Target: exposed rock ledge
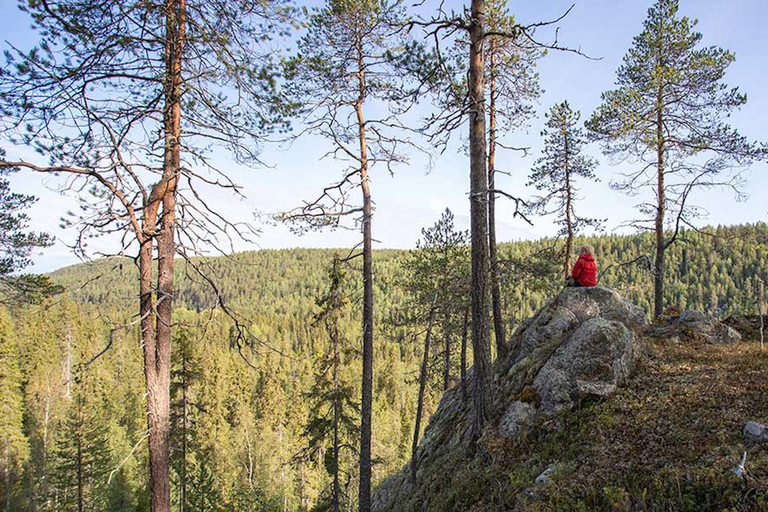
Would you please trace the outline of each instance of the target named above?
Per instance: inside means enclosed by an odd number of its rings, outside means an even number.
[[[642,344],[640,334],[648,324],[645,313],[611,289],[599,286],[592,288],[567,288],[533,317],[522,323],[509,340],[512,347],[508,357],[494,364],[490,419],[484,435],[513,440],[545,422],[556,427],[558,415],[570,410],[585,400],[606,398],[612,394],[627,381],[634,369]],[[408,467],[386,479],[373,494],[373,510],[378,512],[402,510],[419,495],[421,510],[429,510],[430,484],[452,471],[468,443],[472,418],[471,407],[472,399],[464,400],[460,389],[456,387],[445,393],[423,436],[417,453],[418,473],[415,487],[409,482]]]

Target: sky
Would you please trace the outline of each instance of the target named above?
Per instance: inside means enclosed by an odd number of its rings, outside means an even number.
[[[499,188],[526,198],[535,193],[525,187],[529,170],[541,151],[544,114],[554,104],[566,100],[587,119],[600,102],[600,94],[614,87],[616,71],[634,36],[640,33],[650,0],[576,0],[573,9],[558,25],[557,39],[560,45],[577,48],[594,59],[589,59],[570,53],[552,51],[537,64],[543,93],[528,128],[505,136],[508,145],[531,147],[528,158],[514,153],[502,153],[497,156],[497,168],[511,174],[499,177]],[[285,226],[261,222],[255,213],[273,213],[289,210],[316,196],[322,187],[338,179],[343,165],[324,157],[330,146],[320,138],[299,139],[289,149],[267,145],[261,159],[268,165],[255,169],[240,167],[225,154],[217,152],[216,159],[243,188],[245,199],[234,198],[222,191],[209,196],[210,203],[226,212],[230,219],[254,223],[262,232],[255,244],[237,243],[234,250],[304,247],[351,247],[361,239],[358,230],[322,231],[301,236],[291,233]],[[392,176],[383,168],[372,169],[372,193],[375,204],[373,224],[374,248],[414,248],[422,228],[432,225],[447,206],[454,212],[458,229],[469,228],[469,160],[458,138],[429,167],[423,158],[415,154],[408,165],[398,166]],[[768,19],[768,3],[763,0],[680,0],[680,13],[699,20],[704,45],[717,45],[735,53],[736,59],[726,72],[725,81],[748,95],[748,104],[729,118],[730,124],[752,140],[768,140],[765,128],[768,115],[768,68],[763,51],[768,45],[768,33],[757,20]],[[79,262],[67,245],[74,239],[74,232],[59,227],[61,217],[76,205],[72,197],[55,191],[61,183],[54,178],[21,172],[11,176],[13,190],[38,196],[39,200],[29,212],[32,229],[48,231],[57,238],[56,245],[34,254],[32,272],[46,272]],[[606,232],[631,233],[623,223],[638,216],[634,207],[643,197],[629,197],[610,189],[609,184],[619,170],[600,154],[599,148],[591,146],[585,151],[600,161],[596,173],[601,182],[583,185],[576,211],[586,216],[604,219]],[[747,171],[747,200],[738,202],[726,191],[709,191],[694,198],[708,213],[702,224],[732,224],[765,221],[768,210],[768,165],[758,162]],[[513,217],[513,205],[501,198],[497,202],[498,238],[500,242],[553,236],[557,230],[550,219],[534,219],[533,226]],[[4,48],[9,44],[28,46],[37,39],[25,14],[17,10],[14,0],[0,0],[0,29]],[[508,4],[519,22],[530,23],[559,18],[571,5],[571,1],[518,0]],[[539,31],[542,40],[553,40],[554,29]],[[93,249],[109,249],[110,240],[92,243]],[[31,162],[36,156],[22,153]],[[454,0],[457,10],[462,3]]]

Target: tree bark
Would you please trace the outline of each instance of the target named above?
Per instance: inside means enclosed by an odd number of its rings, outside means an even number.
[[[447,315],[443,324],[444,347],[443,358],[444,365],[443,370],[443,390],[444,392],[448,390],[450,386],[450,370],[451,362],[450,339],[450,330]]]
[[[358,505],[360,512],[369,512],[371,508],[371,447],[373,364],[373,290],[372,259],[372,206],[369,180],[365,124],[362,107],[365,96],[364,74],[361,47],[360,52],[360,70],[359,74],[360,96],[355,106],[359,128],[360,174],[363,199],[363,286],[364,290],[363,303],[362,389],[361,406],[361,432]]]
[[[758,312],[760,323],[760,342],[761,350],[765,349],[764,348],[764,326],[763,305],[763,301],[764,287],[763,282],[759,277],[757,280],[757,294]]]
[[[488,230],[490,265],[490,279],[494,328],[496,344],[497,358],[505,358],[508,349],[505,338],[505,332],[502,314],[500,290],[498,271],[497,246],[495,224],[495,193],[491,192],[488,197]],[[489,96],[490,100],[489,111],[488,174],[488,186],[490,190],[495,190],[495,163],[496,141],[496,97],[494,68],[495,64],[495,46],[493,38],[490,43],[489,60],[491,72],[489,79]]]
[[[573,250],[573,229],[571,212],[572,214],[572,194],[569,163],[569,153],[568,140],[566,135],[564,146],[564,164],[566,187],[566,207],[565,211],[566,215],[566,223],[567,235],[565,253],[564,271],[566,279],[570,275],[571,267],[571,257]]]
[[[423,412],[423,400],[426,388],[431,337],[435,307],[434,303],[430,310],[427,330],[425,338],[424,349],[420,371],[419,389],[412,447],[412,453],[410,471],[411,482],[415,485],[417,476],[417,451],[421,420]]]
[[[487,420],[488,401],[490,393],[490,330],[488,312],[488,280],[489,264],[487,222],[488,179],[486,171],[486,152],[484,86],[483,38],[484,32],[484,0],[472,0],[471,5],[470,40],[469,59],[470,63],[469,86],[470,117],[469,122],[470,167],[471,233],[472,282],[471,291],[472,323],[472,339],[474,359],[473,399],[474,417],[470,450],[474,449]]]
[[[150,507],[152,512],[170,512],[170,460],[169,443],[170,421],[170,366],[172,317],[174,293],[175,219],[177,181],[180,169],[181,103],[181,78],[186,18],[186,0],[167,0],[165,5],[166,11],[166,73],[164,123],[164,158],[162,179],[152,191],[157,193],[155,200],[163,204],[157,241],[158,273],[157,281],[156,316],[154,330],[155,338],[150,347],[145,347],[145,363],[146,367],[150,471]],[[151,241],[149,247],[151,268]]]
[[[181,458],[180,493],[179,511],[184,512],[186,507],[187,461],[187,438],[188,432],[187,428],[188,424],[187,407],[187,375],[188,370],[187,359],[187,351],[183,349],[182,354],[182,435]]]
[[[469,325],[470,306],[465,308],[463,323],[460,356],[460,374],[462,397],[464,402],[467,402],[468,396],[466,382],[467,352],[467,344]]]
[[[85,508],[84,498],[83,447],[83,430],[84,426],[83,411],[83,398],[78,396],[77,405],[77,420],[76,443],[77,486],[77,508],[78,512],[84,512]]]
[[[339,474],[339,453],[340,449],[339,436],[340,401],[339,398],[339,378],[338,374],[339,368],[339,343],[338,318],[334,318],[333,339],[333,384],[334,390],[333,413],[333,443],[334,457],[332,506],[333,512],[339,512],[340,508],[340,500],[341,492]],[[338,310],[334,310],[333,315],[338,316]],[[334,266],[338,265],[338,260],[334,260]]]
[[[657,125],[656,130],[657,142],[657,210],[655,220],[655,235],[656,251],[654,269],[654,318],[658,318],[663,312],[663,276],[665,265],[665,256],[666,242],[664,236],[664,222],[666,207],[664,166],[664,142],[662,108],[660,103],[662,91],[659,87],[658,97],[659,105],[657,105]]]

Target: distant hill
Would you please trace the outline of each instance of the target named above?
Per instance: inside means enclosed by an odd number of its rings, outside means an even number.
[[[755,278],[768,279],[768,271],[764,259],[768,252],[768,224],[706,228],[699,231],[684,231],[679,242],[668,250],[665,298],[669,305],[711,312],[719,316],[753,311]],[[327,266],[334,253],[346,254],[347,250],[317,249],[285,249],[242,252],[232,256],[194,260],[204,272],[213,278],[229,305],[243,311],[271,315],[307,310],[323,285]],[[537,266],[535,276],[526,270],[526,263],[547,258],[557,241],[551,238],[533,242],[502,243],[499,250],[506,307],[510,318],[518,319],[529,316],[560,286],[558,263]],[[617,289],[640,307],[649,310],[652,300],[652,239],[649,235],[606,235],[577,239],[576,244],[587,243],[594,245],[602,283]],[[102,259],[94,262],[66,267],[51,274],[55,282],[65,286],[76,302],[116,306],[131,303],[137,292],[136,269],[131,259]],[[402,262],[409,251],[397,250],[377,250],[375,254],[377,309],[380,315],[403,296],[397,280],[402,280]],[[176,269],[177,305],[192,310],[208,309],[216,303],[208,285],[187,263],[180,261]]]

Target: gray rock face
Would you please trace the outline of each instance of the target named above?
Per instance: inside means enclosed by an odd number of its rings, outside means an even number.
[[[768,442],[768,427],[762,424],[752,421],[748,421],[743,430],[743,435],[745,444],[750,445],[762,444]]]
[[[500,438],[512,439],[522,434],[542,419],[551,418],[572,408],[584,399],[608,397],[624,384],[633,370],[639,353],[637,332],[647,325],[645,313],[609,288],[566,288],[533,318],[519,327],[511,341],[517,343],[503,366],[507,377],[504,396],[521,394],[523,386],[532,385],[535,404],[512,401],[505,409],[499,427]]]
[[[533,385],[541,399],[540,413],[548,417],[573,408],[575,402],[588,397],[605,398],[614,393],[620,385],[624,384],[633,369],[637,352],[635,348],[636,343],[635,334],[622,323],[600,317],[585,320],[555,352],[536,376]]]
[[[524,430],[533,426],[536,415],[536,407],[532,404],[520,401],[515,401],[507,410],[499,425],[499,436],[503,439],[514,439],[522,434]]]
[[[727,344],[741,341],[741,334],[731,327],[720,322],[716,319],[695,310],[685,310],[678,316],[670,318],[664,324],[651,326],[647,330],[647,335],[657,338],[669,339],[675,342],[702,342],[712,344]]]

